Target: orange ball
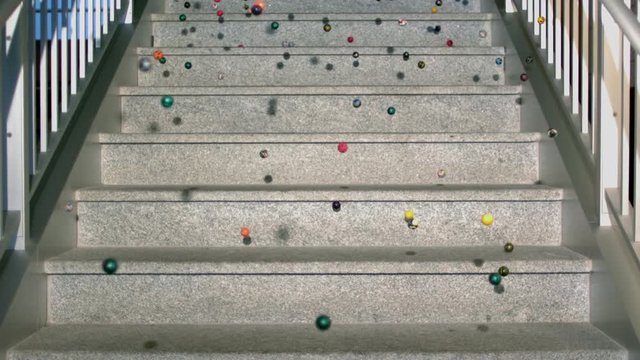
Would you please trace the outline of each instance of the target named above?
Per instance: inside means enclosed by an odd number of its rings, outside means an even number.
[[[159,50],[155,50],[157,51],[154,51],[153,56],[155,60],[159,60],[163,58],[164,56],[163,52]]]
[[[243,227],[241,230],[240,234],[245,238],[249,237],[250,235],[250,229],[246,227]]]

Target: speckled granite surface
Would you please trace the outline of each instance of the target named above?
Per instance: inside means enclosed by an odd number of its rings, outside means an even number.
[[[215,324],[291,323],[307,324],[319,314],[330,314],[337,323],[435,323],[484,322],[489,318],[496,322],[584,322],[589,320],[589,273],[551,273],[547,274],[516,274],[503,279],[504,292],[500,293],[489,283],[487,274],[391,275],[180,275],[167,274],[133,275],[49,275],[49,306],[48,319],[51,324]]]
[[[118,259],[118,274],[309,274],[348,274],[352,273],[373,274],[388,273],[435,274],[486,274],[497,271],[500,266],[507,264],[511,275],[522,274],[558,272],[565,273],[591,272],[591,261],[583,256],[559,246],[534,246],[518,245],[516,252],[506,254],[501,246],[393,247],[280,247],[254,248],[250,247],[204,248],[193,247],[183,248],[78,248],[51,259],[45,265],[45,271],[50,274],[103,274],[102,261],[107,258]]]
[[[187,21],[180,22],[177,15],[162,15],[154,17],[153,27],[154,47],[221,47],[225,46],[232,47],[242,46],[249,47],[263,46],[290,47],[327,46],[352,46],[355,50],[359,46],[383,46],[387,47],[426,46],[447,47],[447,39],[454,40],[454,46],[468,47],[473,46],[491,46],[491,23],[498,19],[490,14],[455,14],[415,15],[375,14],[329,15],[331,31],[325,32],[323,19],[326,15],[298,15],[294,21],[289,21],[286,14],[247,18],[243,15],[226,15],[223,22],[215,14],[207,15],[194,15],[189,16]],[[405,17],[409,23],[405,26],[399,26],[398,17]],[[280,22],[279,30],[272,30],[271,25],[273,21]],[[349,36],[354,36],[353,44],[346,41]],[[438,34],[433,31],[438,25],[441,29]]]
[[[377,13],[381,12],[388,13],[423,13],[430,12],[435,3],[412,0],[397,0],[389,1],[367,0],[278,0],[268,2],[268,7],[265,14],[282,13],[288,14],[307,13],[321,13],[325,14],[336,13]],[[246,13],[245,4],[253,5],[244,0],[224,0],[224,3],[218,3],[216,9],[213,2],[200,0],[190,1],[190,7],[184,8],[185,0],[165,0],[165,13],[204,13],[209,14],[221,8],[227,14]],[[475,0],[471,1],[444,1],[441,6],[437,7],[439,12],[443,13],[450,12],[476,12],[482,9],[481,4],[491,2],[486,0]]]
[[[414,132],[516,132],[520,130],[520,105],[516,104],[520,97],[518,93],[489,95],[467,94],[463,93],[450,95],[434,94],[390,94],[392,90],[386,93],[371,94],[366,89],[354,94],[340,94],[340,88],[333,89],[334,95],[316,95],[305,88],[297,89],[297,94],[266,94],[263,88],[254,88],[252,93],[234,95],[235,88],[224,88],[225,94],[219,94],[221,89],[212,88],[211,94],[189,95],[183,94],[194,89],[186,87],[184,91],[170,88],[155,88],[140,88],[149,92],[145,95],[143,91],[136,91],[136,95],[122,96],[122,131],[126,133],[250,133],[283,132],[315,133],[322,132],[379,132],[383,133]],[[159,98],[165,94],[171,94],[178,100],[172,108],[166,109],[160,105]],[[391,104],[402,111],[391,122],[386,111]],[[357,108],[353,106],[354,101],[359,101],[361,105]],[[335,110],[337,105],[342,105],[342,111]]]
[[[355,325],[341,324],[336,320],[330,331],[320,332],[311,325],[236,325],[214,326],[177,325],[163,326],[117,326],[75,325],[47,327],[14,349],[10,355],[10,360],[125,360],[174,359],[197,360],[211,359],[222,360],[298,360],[338,359],[343,360],[425,360],[547,360],[627,360],[627,352],[590,324],[560,323],[529,323],[519,324],[487,323],[486,320],[476,324],[405,324],[399,325],[367,324]]]
[[[359,136],[349,135],[261,135],[233,136],[152,134],[148,135],[114,135],[102,136],[102,180],[104,184],[117,185],[163,184],[186,185],[227,184],[327,184],[454,184],[458,183],[491,184],[531,184],[538,180],[538,144],[534,142],[516,142],[517,136],[503,142],[492,142],[491,135],[474,136],[454,135],[400,135],[395,137],[391,134]],[[337,152],[339,142],[347,142],[349,147],[346,153]],[[265,149],[271,154],[265,160],[258,155]],[[440,169],[446,170],[446,177],[437,176]]]

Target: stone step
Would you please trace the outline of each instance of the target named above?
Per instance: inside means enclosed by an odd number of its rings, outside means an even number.
[[[337,323],[350,324],[379,323],[483,323],[489,320],[495,322],[589,322],[590,273],[585,270],[585,259],[577,259],[565,272],[550,268],[543,261],[527,267],[534,271],[505,276],[499,286],[490,284],[488,274],[498,269],[488,269],[483,273],[450,272],[444,273],[379,273],[307,274],[293,273],[296,263],[283,264],[285,273],[241,273],[248,265],[241,260],[226,267],[229,273],[222,274],[194,273],[171,273],[172,264],[164,271],[136,274],[86,274],[66,273],[49,275],[48,324],[189,324],[198,325],[221,324],[312,324],[318,314],[328,314]],[[454,261],[447,263],[451,269],[464,268]],[[472,259],[459,260],[470,267]],[[145,266],[147,271],[154,271],[153,266]],[[358,268],[358,262],[346,267]],[[502,264],[509,267],[509,260]]]
[[[443,1],[441,6],[436,6],[435,2],[427,2],[412,0],[397,0],[389,1],[367,0],[279,0],[267,2],[267,7],[261,16],[269,14],[292,14],[297,15],[303,13],[337,14],[352,13],[356,14],[377,13],[384,13],[388,14],[397,13],[401,14],[412,13],[431,13],[433,7],[437,7],[438,13],[478,12],[489,7],[492,2],[487,0]],[[219,4],[211,1],[205,1],[165,0],[165,11],[169,13],[183,14],[200,13],[208,14],[215,13],[219,10],[223,10],[225,14],[243,14],[247,13],[246,5],[251,6],[255,3],[242,0],[225,0]],[[188,8],[184,3],[189,3]]]
[[[349,46],[355,48],[362,46],[426,46],[447,47],[447,40],[452,39],[454,46],[492,46],[492,28],[500,19],[499,15],[491,13],[439,14],[425,14],[407,13],[406,15],[398,14],[299,14],[292,21],[287,14],[265,14],[258,17],[247,17],[241,14],[230,14],[221,18],[213,14],[189,14],[186,21],[179,21],[178,14],[156,14],[151,16],[154,47],[236,47],[240,45],[247,47],[280,46],[291,47],[326,46]],[[398,20],[403,19],[408,23],[402,27]],[[274,22],[279,23],[277,31],[272,28]],[[325,24],[331,25],[330,31],[326,31]],[[354,38],[352,42],[348,42],[350,37]]]
[[[328,331],[319,331],[311,324],[312,318],[308,324],[296,325],[271,324],[259,325],[66,325],[47,326],[9,351],[8,360],[48,360],[55,359],[78,360],[145,360],[149,359],[168,360],[180,359],[189,360],[321,360],[331,359],[342,360],[489,360],[537,360],[541,359],[584,360],[627,360],[628,352],[589,323],[493,323],[485,321],[474,324],[397,324],[342,324],[336,318]]]
[[[104,248],[77,248],[48,260],[45,265],[45,273],[53,275],[76,274],[104,274],[101,263],[108,258],[116,259],[118,264],[117,275],[148,274],[270,274],[483,274],[487,275],[506,265],[512,275],[556,272],[567,273],[583,273],[591,271],[591,260],[581,255],[559,246],[530,246],[522,245],[511,253],[505,252],[501,246],[483,246],[409,247],[405,246],[383,247],[274,247],[262,248],[236,247],[214,248],[133,248],[118,247]]]
[[[266,183],[296,185],[420,184],[532,184],[538,180],[538,147],[543,135],[539,133],[493,133],[489,134],[244,134],[101,134],[98,139],[102,144],[102,183],[108,185],[257,185]]]
[[[296,48],[289,49],[275,48],[249,48],[229,50],[213,49],[172,48],[163,50],[167,62],[163,64],[152,59],[153,49],[140,49],[141,57],[151,62],[152,66],[147,70],[140,67],[138,74],[138,82],[140,86],[334,86],[403,86],[491,85],[505,85],[504,48],[430,48],[398,49],[398,53],[389,54],[390,48],[375,48],[358,49]],[[405,52],[410,54],[406,61]],[[422,69],[420,61],[425,62]],[[354,51],[359,53],[356,59]]]
[[[362,247],[391,246],[434,246],[487,245],[500,247],[507,242],[519,245],[559,245],[561,238],[561,190],[540,185],[518,186],[352,186],[347,189],[339,187],[291,187],[261,185],[248,187],[104,187],[84,189],[77,192],[78,246],[101,247],[227,247],[248,245],[261,248],[291,246],[323,247],[330,246]],[[420,226],[411,230],[403,214],[411,209]],[[489,212],[495,220],[490,226],[483,225],[480,218]],[[239,233],[244,226],[251,229],[251,241],[245,240]],[[333,201],[340,201],[339,212],[334,210]]]
[[[120,89],[122,97],[122,132],[129,133],[271,133],[369,132],[392,133],[427,132],[520,132],[521,102],[521,86],[422,87],[406,86],[399,87],[381,86],[377,87],[130,87]],[[166,93],[173,96],[175,103],[170,109],[163,108],[159,101]],[[400,110],[391,122],[387,110],[390,103]],[[354,101],[359,101],[360,107],[354,107]]]

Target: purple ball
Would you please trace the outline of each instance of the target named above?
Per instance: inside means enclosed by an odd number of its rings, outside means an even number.
[[[262,14],[263,10],[262,7],[258,6],[259,5],[255,5],[251,7],[251,11],[253,15],[258,15]]]

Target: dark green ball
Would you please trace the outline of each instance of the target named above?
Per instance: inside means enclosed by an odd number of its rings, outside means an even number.
[[[169,96],[164,96],[161,101],[162,106],[166,108],[170,108],[174,103],[174,101],[173,97]]]
[[[504,246],[504,248],[505,252],[509,253],[513,252],[514,248],[514,245],[511,243],[506,243]]]
[[[508,276],[510,272],[507,266],[501,266],[498,270],[499,276],[500,274],[503,278],[504,277]]]
[[[111,258],[108,258],[103,261],[102,265],[104,272],[108,274],[112,274],[115,273],[118,267],[118,264],[116,260]]]
[[[182,21],[186,21],[187,17],[185,14],[181,14],[180,16],[179,14],[179,20]]]
[[[273,30],[277,30],[279,27],[280,26],[278,22],[275,21],[271,23],[271,27]]]
[[[321,315],[317,317],[316,322],[316,327],[320,330],[324,331],[329,329],[331,325],[331,320],[329,316],[325,315]]]
[[[387,109],[387,113],[390,115],[395,115],[396,113],[396,108],[394,107],[390,107]]]
[[[493,273],[489,275],[489,281],[492,285],[496,286],[500,284],[502,279],[502,277],[497,273]]]
[[[192,67],[192,63],[190,62],[185,62],[184,67],[187,69],[191,69]]]
[[[418,64],[418,68],[423,69],[426,67],[426,63],[423,61],[419,61]]]
[[[159,61],[161,64],[165,64],[167,61],[166,57],[162,57]]]

